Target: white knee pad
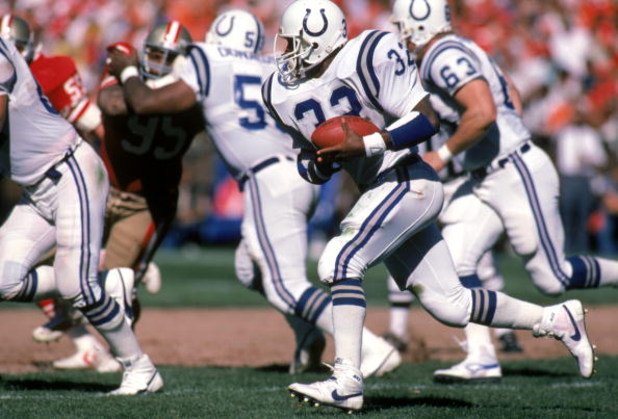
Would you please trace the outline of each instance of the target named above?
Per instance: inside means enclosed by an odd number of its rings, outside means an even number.
[[[0,272],[0,298],[2,299],[9,300],[16,296],[17,293],[21,290],[22,282],[26,275],[28,270],[27,266],[21,263],[15,261],[7,260],[2,265]]]
[[[449,326],[458,327],[463,327],[469,323],[472,301],[471,292],[462,286],[455,291],[449,294],[436,294],[422,290],[418,296],[421,303],[426,310],[435,318],[439,321]]]
[[[318,275],[321,282],[325,284],[331,284],[336,280],[347,278],[363,278],[366,268],[366,264],[358,258],[358,252],[355,253],[353,257],[348,260],[343,261],[338,259],[343,247],[348,243],[348,239],[338,236],[330,240],[323,251],[318,263]],[[337,272],[338,278],[335,278],[338,263],[340,264],[345,261],[345,274],[341,271]]]

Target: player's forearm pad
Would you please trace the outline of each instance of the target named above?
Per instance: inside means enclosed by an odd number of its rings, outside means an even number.
[[[396,121],[386,128],[390,135],[393,149],[397,150],[411,147],[421,142],[436,133],[436,129],[424,114],[413,110],[412,112]]]

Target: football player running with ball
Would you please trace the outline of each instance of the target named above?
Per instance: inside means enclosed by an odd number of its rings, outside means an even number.
[[[241,229],[242,239],[237,249],[235,261],[237,275],[243,284],[262,293],[274,307],[283,312],[295,331],[299,348],[291,367],[292,372],[319,367],[324,343],[322,332],[333,334],[330,295],[308,281],[306,271],[307,239],[307,223],[318,197],[319,189],[298,177],[291,139],[277,127],[264,108],[261,96],[261,81],[275,69],[273,58],[260,55],[263,42],[263,26],[256,17],[246,11],[230,10],[218,16],[207,33],[206,42],[192,45],[187,60],[174,67],[173,74],[180,80],[158,89],[151,89],[136,76],[135,59],[118,52],[110,52],[110,69],[121,81],[126,99],[137,114],[143,115],[182,111],[201,103],[208,133],[221,157],[244,192],[244,217]],[[384,374],[400,365],[401,359],[395,348],[365,328],[362,369],[365,376]]]
[[[586,333],[582,304],[575,300],[546,308],[488,290],[463,288],[459,280],[448,249],[435,222],[443,203],[442,186],[436,172],[417,155],[415,145],[436,133],[438,121],[429,104],[428,94],[422,87],[413,59],[395,34],[374,30],[366,31],[348,42],[345,16],[335,4],[327,0],[297,0],[288,7],[282,17],[278,36],[285,51],[277,56],[279,71],[267,79],[263,88],[264,101],[273,115],[293,136],[299,152],[299,173],[310,182],[322,183],[340,166],[350,174],[360,189],[361,195],[341,224],[341,234],[330,240],[319,260],[318,269],[320,279],[331,288],[336,358],[332,374],[329,379],[308,384],[294,383],[288,387],[292,394],[307,402],[334,406],[349,411],[359,411],[363,405],[363,379],[360,370],[362,333],[366,309],[362,280],[366,269],[382,261],[399,286],[413,292],[424,308],[446,325],[462,327],[471,322],[502,327],[534,330],[536,334],[559,337],[576,359],[581,375],[588,378],[593,373],[594,354]],[[341,144],[316,151],[310,139],[317,126],[326,120],[347,114],[360,115],[382,128],[381,132],[362,137],[347,128]]]
[[[508,239],[516,253],[522,257],[526,269],[535,286],[546,295],[558,296],[571,289],[592,289],[618,285],[618,262],[597,257],[578,255],[566,257],[564,251],[564,231],[558,207],[559,179],[550,157],[533,143],[517,109],[519,97],[515,87],[491,58],[475,43],[453,32],[447,0],[397,0],[393,7],[393,21],[398,27],[402,42],[415,54],[423,84],[432,95],[438,96],[458,117],[449,138],[440,149],[424,156],[434,169],[440,170],[455,156],[461,156],[464,168],[471,177],[459,190],[468,190],[469,198],[486,207],[484,215],[474,219],[462,218],[458,230],[466,232],[448,243],[461,281],[469,287],[481,287],[476,268],[483,254],[494,245],[499,236],[492,220],[501,220]],[[461,363],[449,369],[435,371],[436,381],[465,381],[501,376],[488,328],[471,325],[465,328],[469,356]],[[575,315],[568,304],[567,311]]]

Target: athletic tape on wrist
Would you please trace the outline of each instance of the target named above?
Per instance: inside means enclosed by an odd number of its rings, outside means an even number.
[[[384,140],[380,132],[378,132],[368,135],[362,137],[367,157],[371,157],[376,155],[383,154],[386,149],[386,145]]]
[[[453,156],[452,152],[449,149],[445,143],[444,145],[443,145],[439,148],[437,152],[438,156],[442,159],[443,162],[448,163],[451,159]]]
[[[139,71],[136,66],[128,66],[122,71],[120,75],[120,79],[123,84],[130,78],[135,76],[135,77],[139,76]]]

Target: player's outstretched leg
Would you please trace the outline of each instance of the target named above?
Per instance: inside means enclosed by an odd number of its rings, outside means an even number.
[[[104,272],[101,281],[106,294],[95,304],[80,308],[83,313],[109,344],[113,352],[124,369],[123,379],[119,388],[108,394],[112,395],[132,395],[157,392],[163,387],[163,381],[157,369],[147,355],[143,353],[131,328],[131,297],[134,284],[134,271],[125,267]]]
[[[585,323],[585,311],[579,300],[571,300],[551,306],[542,307],[519,300],[502,293],[479,289],[469,290],[474,294],[471,321],[494,327],[502,327],[530,329],[536,337],[545,336],[552,337],[562,342],[577,361],[580,375],[585,378],[591,377],[594,371],[595,358],[593,345],[589,341]],[[479,302],[487,302],[483,305]]]

